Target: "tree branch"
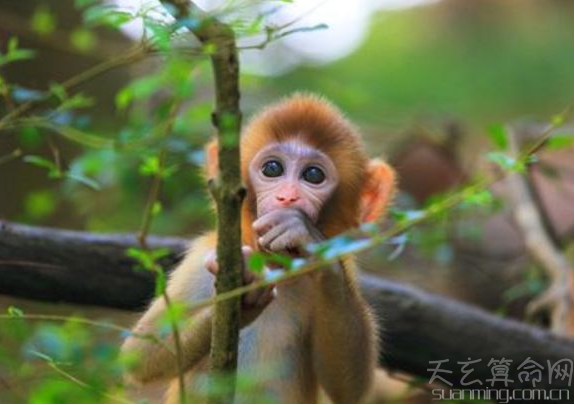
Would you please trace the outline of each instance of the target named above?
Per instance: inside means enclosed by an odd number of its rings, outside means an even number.
[[[485,380],[493,377],[487,363],[492,358],[512,359],[515,368],[529,357],[547,368],[547,360],[552,364],[561,359],[573,359],[573,341],[555,336],[549,332],[514,321],[497,317],[484,311],[444,297],[370,276],[361,276],[362,290],[375,312],[383,333],[383,350],[379,359],[386,367],[415,374],[427,380],[431,377],[429,361],[447,359],[451,361],[446,364],[453,372],[448,379],[457,387],[461,380],[459,361],[482,359],[481,363],[474,364],[473,379]],[[140,310],[144,309],[154,293],[154,274],[134,270],[136,263],[125,255],[126,248],[138,246],[136,234],[109,235],[51,229],[0,222],[0,293],[28,298]],[[150,248],[168,247],[174,252],[161,263],[170,269],[178,260],[187,247],[187,241],[177,238],[162,238],[150,236],[148,242]],[[545,376],[536,388],[572,390],[566,380],[550,379]],[[510,388],[532,388],[531,382],[512,377]]]
[[[211,184],[210,190],[215,201],[217,210],[217,253],[219,268],[215,283],[216,293],[219,294],[234,290],[242,285],[243,257],[241,249],[241,206],[244,195],[240,173],[240,158],[239,143],[241,123],[241,113],[239,107],[239,62],[235,34],[232,28],[205,13],[193,3],[186,0],[163,0],[162,2],[180,22],[190,18],[198,17],[200,24],[189,28],[204,46],[211,45],[215,47],[215,51],[210,55],[215,84],[216,106],[211,118],[218,132],[218,152],[219,170],[218,177]],[[227,382],[212,399],[216,402],[229,403],[234,401],[238,352],[240,316],[240,296],[216,303],[214,310],[210,356],[210,368],[213,376],[225,376]]]

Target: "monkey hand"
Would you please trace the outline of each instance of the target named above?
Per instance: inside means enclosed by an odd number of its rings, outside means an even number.
[[[297,209],[291,208],[282,208],[264,214],[253,223],[253,229],[259,237],[258,242],[259,246],[265,251],[277,253],[286,253],[293,256],[306,256],[305,246],[311,243],[317,243],[326,240],[324,236],[316,227],[306,214]]]
[[[250,291],[243,295],[241,303],[242,313],[242,327],[248,325],[256,319],[267,306],[275,298],[275,285],[268,285],[268,286]],[[243,285],[248,285],[253,283],[259,279],[256,275],[248,270],[247,259],[254,251],[248,246],[242,246],[242,252],[244,257],[243,276]],[[206,260],[206,269],[216,277],[219,270],[216,253],[214,249],[208,256]]]

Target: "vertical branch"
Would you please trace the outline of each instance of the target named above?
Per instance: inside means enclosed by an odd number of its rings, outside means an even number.
[[[239,107],[239,63],[234,31],[228,26],[208,15],[188,0],[163,0],[163,4],[182,22],[191,17],[200,23],[189,28],[204,45],[214,46],[216,51],[211,54],[211,63],[214,76],[216,100],[212,120],[218,134],[218,155],[220,166],[217,178],[209,184],[210,191],[215,201],[217,210],[217,253],[219,270],[216,281],[216,293],[221,294],[240,287],[243,262],[241,247],[241,206],[245,191],[241,183],[240,169],[239,139],[241,123],[241,113]],[[235,392],[240,322],[240,296],[215,304],[210,355],[211,378],[226,377],[226,383],[221,385],[211,399],[216,402],[227,403],[233,402]]]
[[[239,85],[238,81],[239,67],[234,35],[231,30],[225,30],[226,34],[215,41],[217,51],[212,57],[212,66],[215,78],[216,96],[216,108],[212,116],[213,122],[218,131],[218,160],[220,164],[219,176],[209,185],[217,207],[217,235],[218,239],[217,254],[220,269],[216,282],[216,293],[221,294],[240,287],[243,262],[241,250],[241,206],[245,191],[242,186],[240,172],[239,138],[241,122],[241,113],[239,109]],[[210,356],[211,371],[215,374],[223,374],[227,377],[226,392],[222,392],[221,397],[213,400],[228,403],[233,401],[235,389],[235,373],[237,365],[239,334],[240,300],[238,298],[218,303],[215,307]]]

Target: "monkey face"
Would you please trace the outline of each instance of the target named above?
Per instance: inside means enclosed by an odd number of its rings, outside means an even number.
[[[338,173],[331,159],[322,152],[300,141],[294,140],[286,142],[270,144],[258,152],[250,164],[249,169],[249,177],[256,195],[257,217],[278,209],[287,208],[298,209],[308,216],[312,222],[316,222],[323,207],[330,198],[338,183],[339,178]]]

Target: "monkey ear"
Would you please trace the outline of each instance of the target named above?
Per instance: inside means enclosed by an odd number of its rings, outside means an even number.
[[[208,179],[215,179],[217,175],[219,169],[218,154],[218,143],[216,138],[208,143],[205,147],[205,168],[206,174]]]
[[[367,179],[362,192],[361,199],[361,222],[371,222],[377,220],[383,213],[387,207],[395,192],[396,186],[396,178],[395,173],[391,167],[381,160],[374,159],[369,162],[367,170]]]

